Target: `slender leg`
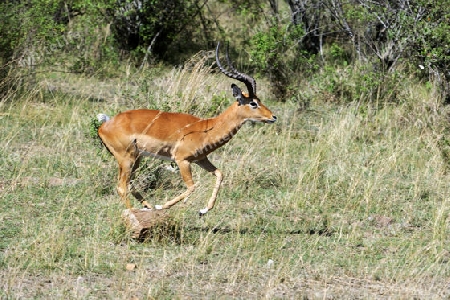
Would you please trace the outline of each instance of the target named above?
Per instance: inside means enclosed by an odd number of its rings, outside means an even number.
[[[216,177],[216,181],[212,194],[211,198],[209,200],[206,208],[200,210],[200,216],[201,216],[205,214],[214,207],[218,192],[220,188],[223,177],[222,172],[218,169],[210,162],[208,158],[206,158],[202,160],[197,162],[196,163],[205,170],[215,175]]]
[[[142,204],[144,208],[148,208],[151,209],[151,206],[144,198],[136,189],[133,183],[130,186],[130,190],[133,196]],[[135,176],[135,172],[138,168],[141,161],[142,156],[138,156],[135,161],[132,167],[131,174],[131,180],[133,180]]]
[[[119,178],[117,187],[117,191],[122,200],[126,207],[128,209],[132,208],[131,202],[127,194],[129,182],[130,182],[131,167],[130,162],[129,160],[126,160],[119,162]]]
[[[127,194],[128,192],[128,188],[130,185],[130,181],[134,176],[135,171],[139,166],[141,159],[139,155],[139,150],[137,146],[136,140],[133,140],[126,149],[125,156],[126,157],[122,157],[115,155],[119,163],[119,180],[117,190],[125,205],[128,209],[132,208],[131,202]],[[141,194],[136,191],[133,185],[130,186],[131,193],[135,198],[141,202],[144,207],[150,208],[150,205],[144,199]]]
[[[179,167],[181,175],[187,187],[187,189],[185,192],[171,200],[166,202],[164,205],[156,205],[155,208],[158,209],[167,209],[171,207],[180,201],[184,199],[190,195],[194,190],[195,189],[195,185],[192,179],[192,174],[191,170],[190,163],[189,161],[184,160],[182,161],[177,161],[177,164]]]

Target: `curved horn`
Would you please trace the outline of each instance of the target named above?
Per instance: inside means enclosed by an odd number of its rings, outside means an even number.
[[[244,83],[246,86],[249,93],[249,97],[254,97],[256,93],[256,81],[250,76],[244,73],[238,72],[233,66],[230,60],[228,53],[228,46],[227,49],[226,54],[227,62],[229,66],[233,72],[230,72],[223,68],[219,60],[219,52],[220,42],[218,42],[216,49],[216,63],[222,73],[229,77],[237,80]]]
[[[240,72],[236,70],[232,63],[230,58],[229,57],[229,43],[227,43],[226,54],[227,63],[229,67],[234,73],[239,75],[247,79],[251,84],[253,92],[253,97],[256,93],[256,82],[254,78],[246,74]],[[250,93],[250,88],[249,91]]]

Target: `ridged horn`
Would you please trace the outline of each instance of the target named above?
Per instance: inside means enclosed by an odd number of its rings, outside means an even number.
[[[236,70],[232,64],[228,53],[228,47],[227,45],[226,55],[227,63],[230,68],[231,68],[232,72],[229,71],[224,68],[221,64],[219,58],[219,54],[220,42],[218,42],[216,49],[216,63],[222,73],[229,77],[237,80],[245,84],[249,93],[249,97],[255,97],[256,95],[256,83],[255,79],[248,75],[244,73],[242,73]]]

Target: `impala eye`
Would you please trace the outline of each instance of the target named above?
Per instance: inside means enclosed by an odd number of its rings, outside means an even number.
[[[250,102],[249,105],[250,105],[252,109],[256,109],[258,106],[258,104],[254,101]]]

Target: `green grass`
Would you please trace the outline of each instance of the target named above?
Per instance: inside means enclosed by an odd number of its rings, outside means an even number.
[[[215,114],[231,101],[230,81],[194,64],[192,73],[185,70],[170,70],[157,76],[141,74],[106,84],[116,86],[116,92],[95,98],[95,88],[100,89],[104,83],[69,76],[56,80],[50,75],[46,79],[59,87],[59,91],[51,93],[42,88],[18,95],[14,101],[0,102],[0,261],[0,297],[5,299],[32,298],[73,299],[100,298],[123,299],[164,299],[231,298],[235,299],[350,298],[444,298],[450,296],[450,220],[447,107],[440,105],[431,90],[412,84],[403,91],[403,103],[380,105],[353,103],[344,106],[315,100],[307,110],[300,110],[294,103],[272,103],[263,82],[259,84],[263,101],[276,112],[280,122],[272,125],[246,124],[231,142],[211,155],[211,160],[226,174],[215,209],[201,219],[196,215],[209,198],[215,179],[194,166],[194,179],[201,184],[186,204],[180,204],[169,210],[169,223],[155,228],[151,238],[142,243],[130,239],[120,219],[123,207],[115,190],[117,166],[113,158],[103,150],[99,152],[88,136],[91,119],[99,112],[114,113],[131,107],[160,107],[176,111],[190,111],[200,115]],[[179,175],[170,173],[162,176],[155,188],[144,190],[150,203],[158,204],[185,190]],[[155,175],[142,167],[135,182],[145,185],[146,178]],[[163,162],[148,160],[143,164],[153,171]],[[126,263],[136,263],[136,269],[127,272]]]

